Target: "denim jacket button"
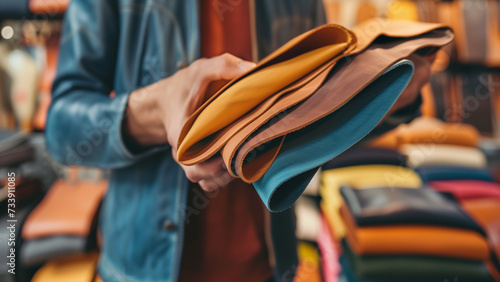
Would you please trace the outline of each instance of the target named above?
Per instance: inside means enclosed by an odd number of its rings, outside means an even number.
[[[175,224],[172,221],[168,220],[166,222],[165,220],[164,227],[167,231],[174,231],[176,228]]]

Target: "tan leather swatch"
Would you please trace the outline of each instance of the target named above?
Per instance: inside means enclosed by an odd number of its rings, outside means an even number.
[[[50,189],[44,198],[30,214],[23,225],[22,234],[23,239],[27,240],[54,235],[63,235],[88,236],[90,231],[91,225],[103,197],[107,188],[107,182],[103,181],[96,182],[92,181],[83,181],[72,183],[66,181],[58,180]]]
[[[347,228],[346,234],[346,238],[355,253],[359,255],[380,254],[389,255],[394,254],[417,255],[424,255],[465,259],[487,261],[489,257],[489,252],[487,243],[484,237],[477,232],[469,230],[436,226],[414,225],[394,225],[367,227],[360,227],[356,226],[348,208],[344,203],[341,208],[341,215]]]

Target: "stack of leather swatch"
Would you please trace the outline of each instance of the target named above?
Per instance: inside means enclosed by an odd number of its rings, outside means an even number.
[[[483,229],[486,233],[487,240],[491,255],[491,261],[490,270],[496,281],[500,280],[500,276],[498,273],[500,266],[499,262],[500,256],[500,185],[496,183],[490,171],[485,168],[474,168],[447,166],[436,166],[432,167],[423,167],[416,170],[428,185],[428,188],[435,190],[452,194],[458,201],[460,205]]]
[[[349,30],[337,25],[325,25],[297,37],[261,61],[255,68],[225,84],[221,84],[207,92],[207,99],[186,122],[179,138],[177,149],[177,160],[186,165],[193,165],[204,161],[220,153],[231,175],[253,184],[266,206],[272,211],[281,211],[289,207],[302,193],[320,165],[335,157],[367,135],[383,118],[409,82],[413,71],[413,63],[403,59],[415,52],[434,50],[452,41],[454,35],[444,25],[375,19]]]
[[[347,185],[361,189],[366,189],[374,187],[398,187],[417,188],[422,186],[422,182],[419,176],[412,170],[404,166],[405,162],[405,157],[393,150],[369,149],[357,149],[344,152],[343,154],[327,163],[323,167],[320,192],[322,197],[321,206],[321,210],[331,226],[331,231],[333,235],[337,240],[341,238],[345,235],[345,227],[341,219],[339,211],[343,201],[340,193],[340,189],[343,185]],[[336,167],[342,163],[347,166],[341,167]],[[360,158],[359,155],[364,155],[364,158]]]
[[[351,148],[332,160],[323,165],[321,179],[321,209],[323,216],[322,224],[318,238],[318,243],[320,247],[323,260],[323,275],[326,281],[336,281],[340,271],[339,259],[342,249],[340,242],[346,235],[347,229],[341,215],[340,210],[344,202],[340,192],[342,186],[348,185],[361,190],[377,187],[389,187],[394,190],[400,187],[409,187],[406,189],[415,189],[422,186],[422,182],[417,174],[412,170],[406,167],[406,157],[394,150],[388,149],[366,148]]]
[[[380,281],[440,281],[457,278],[466,281],[493,281],[486,266],[491,261],[485,231],[463,211],[457,203],[438,192],[425,188],[413,189],[401,188],[393,189],[385,187],[361,190],[343,186],[341,190],[344,201],[340,211],[347,230],[344,245],[344,258],[342,262],[351,273],[346,275]]]
[[[484,168],[487,164],[487,160],[485,156],[477,147],[480,136],[478,131],[473,126],[459,123],[446,123],[434,118],[426,117],[416,118],[412,123],[405,125],[401,125],[397,128],[375,140],[371,145],[375,147],[392,148],[396,149],[408,157],[408,165],[415,168],[425,166],[444,165],[448,165],[477,168]]]
[[[97,217],[100,204],[108,184],[104,181],[81,180],[72,182],[64,180],[58,180],[50,189],[42,200],[28,216],[22,228],[22,237],[24,242],[21,248],[20,258],[23,265],[31,266],[43,263],[51,260],[85,254],[97,248]]]

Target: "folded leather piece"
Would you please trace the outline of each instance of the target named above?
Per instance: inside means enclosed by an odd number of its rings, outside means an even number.
[[[297,37],[272,54],[247,73],[229,82],[203,104],[187,121],[179,137],[177,156],[179,161],[186,165],[199,163],[220,152],[230,173],[254,185],[267,207],[272,211],[280,211],[289,207],[301,193],[319,165],[334,157],[358,141],[372,130],[384,116],[406,86],[413,72],[412,62],[400,61],[423,47],[440,47],[450,42],[453,38],[451,31],[442,25],[379,20],[366,23],[350,31],[335,25],[325,25]],[[343,60],[337,68],[338,60],[348,55],[350,60]],[[298,153],[290,159],[290,150]]]
[[[482,168],[486,167],[487,163],[486,157],[479,149],[470,147],[452,145],[432,144],[406,144],[400,147],[400,152],[407,156],[408,160],[408,165],[412,167],[426,166],[429,165],[448,165],[469,167]]]
[[[327,170],[336,168],[360,165],[364,165],[379,164],[387,165],[406,166],[406,156],[405,156],[394,150],[389,149],[369,148],[356,148],[347,150],[333,159],[325,163],[322,167],[323,170]]]
[[[320,192],[322,197],[321,208],[325,216],[328,220],[333,235],[335,239],[339,239],[345,235],[345,228],[340,215],[339,210],[343,202],[340,192],[341,185],[348,185],[356,189],[379,187],[384,187],[395,188],[399,187],[412,188],[418,188],[422,186],[422,182],[419,176],[413,171],[407,168],[403,167],[387,165],[365,165],[361,166],[355,166],[324,171],[322,174]]]
[[[487,234],[488,241],[491,250],[495,258],[498,270],[500,270],[500,199],[476,199],[472,200],[466,200],[462,202],[462,206],[467,213],[473,218],[483,227]]]
[[[390,255],[389,256],[383,255],[359,256],[352,251],[347,243],[343,239],[342,243],[343,251],[346,258],[356,276],[363,279],[375,279],[383,281],[446,281],[444,279],[455,278],[459,281],[493,281],[486,268],[483,262],[467,260],[422,256]]]
[[[374,147],[385,148],[391,148],[396,149],[405,144],[417,144],[421,143],[426,144],[445,144],[472,147],[476,147],[478,144],[480,136],[478,130],[471,125],[459,123],[447,123],[435,118],[429,117],[421,117],[416,119],[409,124],[403,124],[373,141],[369,144]]]
[[[420,176],[424,182],[446,180],[480,180],[485,181],[494,182],[493,176],[489,170],[484,168],[476,168],[457,166],[450,166],[431,165],[427,166],[421,166],[415,169],[415,170]]]
[[[50,236],[69,235],[87,237],[90,231],[98,209],[107,187],[107,182],[103,181],[81,181],[73,183],[65,181],[59,180],[52,186],[43,199],[31,213],[23,226],[22,235],[25,240],[35,239]]]
[[[481,227],[466,214],[456,203],[437,192],[430,189],[417,189],[401,188],[397,189],[387,188],[376,188],[360,190],[345,186],[341,188],[341,193],[346,204],[357,226],[395,225],[408,224],[417,224],[460,228],[475,231],[484,235],[485,234]]]
[[[20,257],[24,266],[32,266],[55,259],[59,259],[74,255],[79,255],[84,254],[87,250],[87,243],[88,241],[86,237],[76,236],[49,236],[51,237],[46,237],[35,239],[25,241],[21,248],[21,253]]]
[[[430,187],[438,191],[452,193],[455,197],[459,201],[471,199],[488,198],[496,199],[500,199],[500,185],[496,183],[478,180],[450,180],[448,181],[432,181],[428,183]]]
[[[482,235],[474,231],[455,228],[420,225],[375,226],[365,227],[358,227],[355,223],[353,218],[345,203],[341,208],[341,215],[346,225],[346,237],[347,241],[357,255],[422,255],[463,259],[486,261],[489,259],[489,252],[486,240]]]

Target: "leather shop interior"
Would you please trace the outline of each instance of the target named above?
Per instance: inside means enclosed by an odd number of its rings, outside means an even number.
[[[0,282],[180,281],[381,281],[500,281],[500,1],[493,0],[323,0],[314,1],[212,0],[182,1],[150,0],[0,0]],[[211,82],[180,122],[178,133],[167,128],[159,144],[134,137],[127,125],[134,115],[122,115],[133,108],[125,93],[186,73],[198,57],[215,57],[227,51],[255,64],[234,76]],[[111,8],[120,9],[116,23],[118,48],[98,52],[115,38],[92,41],[102,33],[93,29],[100,13],[110,13]],[[193,9],[183,7],[198,2],[199,21],[180,19],[178,25],[164,25],[156,14],[143,12],[176,2],[174,19]],[[194,181],[188,170],[219,161],[226,180],[213,176]],[[198,206],[190,221],[171,216],[191,202]],[[147,221],[127,210],[134,206],[147,212]],[[142,162],[153,162],[154,171],[139,172]],[[97,95],[93,89],[111,90],[88,103],[87,96]],[[166,51],[156,56],[151,42],[159,42]],[[111,86],[100,86],[101,81],[91,81],[109,74]],[[136,236],[129,247],[120,245],[123,236]],[[222,183],[209,193],[203,185],[211,182]],[[129,258],[116,252],[126,249],[139,255]],[[102,100],[104,113],[90,114]],[[127,39],[125,27],[140,35]],[[247,223],[230,222],[232,213]],[[163,211],[149,201],[163,201]],[[127,199],[119,191],[134,191]],[[316,20],[303,19],[310,12]],[[118,129],[101,129],[110,124]],[[134,160],[136,151],[144,156]],[[119,62],[130,54],[129,62]],[[115,265],[115,273],[105,265]],[[311,8],[313,1],[322,7]],[[108,22],[102,29],[116,25]],[[149,127],[144,120],[139,127]]]

